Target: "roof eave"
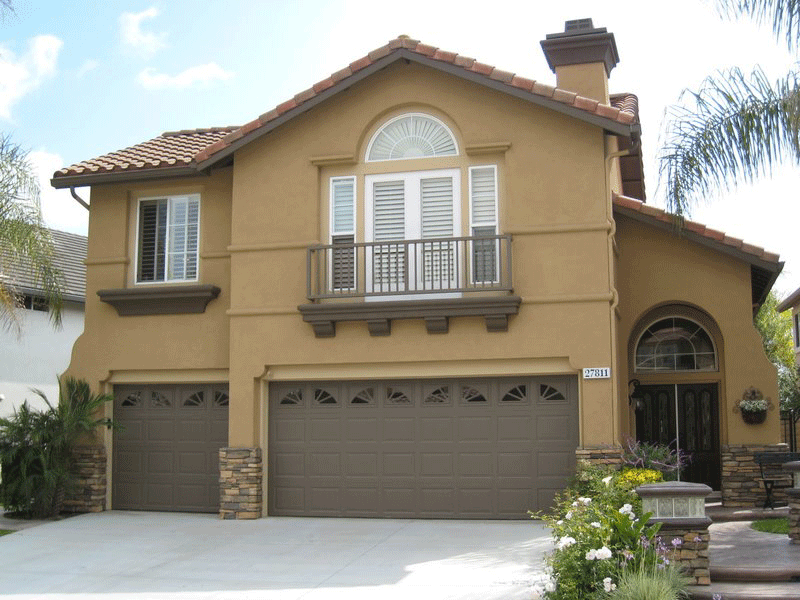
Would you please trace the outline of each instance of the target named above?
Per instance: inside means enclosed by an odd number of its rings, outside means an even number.
[[[606,117],[590,113],[555,100],[538,95],[453,64],[436,60],[404,48],[400,48],[340,81],[306,101],[271,120],[217,152],[205,160],[197,163],[197,170],[207,170],[245,145],[272,131],[295,117],[304,113],[333,96],[394,63],[401,60],[417,63],[510,95],[602,128],[606,132],[633,138],[640,134],[640,127],[638,123],[625,124]]]
[[[139,169],[131,171],[116,171],[100,173],[93,172],[85,175],[60,176],[51,178],[50,183],[55,189],[61,189],[86,186],[105,183],[117,183],[194,176],[201,174],[193,164],[188,166],[145,169]]]
[[[754,255],[737,248],[723,244],[684,228],[680,230],[681,235],[687,239],[718,252],[728,255],[774,274],[775,280],[783,268],[784,263],[780,261],[774,262],[761,259]],[[672,224],[652,217],[635,210],[615,205],[614,211],[632,219],[666,231],[675,232],[677,228]]]
[[[800,303],[800,288],[791,293],[788,297],[778,304],[776,308],[777,312],[783,312],[792,308],[796,305]]]

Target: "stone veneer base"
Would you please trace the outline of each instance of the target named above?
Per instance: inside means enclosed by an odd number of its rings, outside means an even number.
[[[788,489],[789,517],[789,538],[793,544],[800,544],[800,488]]]
[[[658,535],[665,546],[671,549],[667,554],[673,564],[677,564],[691,580],[690,584],[699,585],[710,585],[709,546],[710,534],[707,526],[675,526],[663,521]],[[674,549],[672,542],[677,538],[681,540],[680,546]]]
[[[742,508],[763,507],[766,497],[759,466],[754,459],[754,453],[788,451],[786,444],[774,444],[772,445],[755,445],[723,446],[721,454],[722,468],[722,503],[724,507]],[[776,488],[773,492],[773,500],[780,503],[787,503],[786,488]]]
[[[76,477],[75,486],[68,492],[64,502],[64,510],[68,512],[84,513],[89,512],[102,512],[105,508],[107,481],[106,471],[107,459],[104,446],[78,446],[73,449],[73,455],[75,460],[74,471]]]
[[[621,459],[622,449],[619,447],[604,446],[600,447],[593,447],[577,448],[575,452],[578,461],[584,461],[596,465],[617,465],[621,464]]]
[[[263,505],[262,492],[262,457],[260,448],[221,448],[219,452],[220,466],[220,509],[219,516],[223,519],[256,519],[261,517]]]

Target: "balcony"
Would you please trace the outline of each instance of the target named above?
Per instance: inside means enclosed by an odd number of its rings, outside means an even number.
[[[485,318],[488,331],[506,331],[508,324],[508,316],[517,313],[521,298],[512,294],[511,235],[479,235],[469,237],[420,239],[354,243],[351,236],[336,237],[333,244],[312,246],[307,251],[307,296],[310,303],[298,307],[305,321],[312,325],[318,338],[335,336],[335,323],[339,321],[366,321],[371,335],[390,335],[392,319],[424,318],[429,333],[447,333],[450,317],[481,316]]]

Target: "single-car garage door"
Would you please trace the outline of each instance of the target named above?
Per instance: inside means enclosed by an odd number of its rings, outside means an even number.
[[[527,518],[527,511],[548,508],[556,492],[563,488],[574,466],[578,435],[577,382],[573,377],[532,377],[522,378],[272,383],[269,394],[269,425],[268,512],[273,515],[453,518]]]
[[[115,386],[114,419],[123,426],[114,432],[112,478],[112,508],[119,509],[200,512],[216,512],[219,507],[219,448],[226,446],[228,437],[228,386],[223,384],[213,385],[146,386],[133,385]]]

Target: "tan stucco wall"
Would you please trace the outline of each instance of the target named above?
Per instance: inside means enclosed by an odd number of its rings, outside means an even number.
[[[675,234],[619,216],[616,220],[619,251],[618,276],[620,326],[619,330],[620,386],[626,385],[628,379],[635,377],[645,384],[676,382],[675,376],[652,375],[634,372],[629,362],[629,342],[636,326],[653,308],[669,304],[684,305],[696,308],[707,314],[718,328],[722,339],[714,339],[721,357],[720,372],[683,374],[679,378],[688,382],[719,382],[721,443],[731,445],[779,443],[779,401],[776,370],[766,357],[760,337],[752,323],[750,267],[747,263],[701,246]],[[745,390],[753,385],[771,399],[774,407],[764,425],[747,425],[733,409]],[[633,423],[632,409],[629,423]]]
[[[556,68],[557,87],[574,92],[582,96],[597,100],[605,104],[609,103],[608,77],[605,68],[605,64],[601,62],[596,63],[565,65]]]

